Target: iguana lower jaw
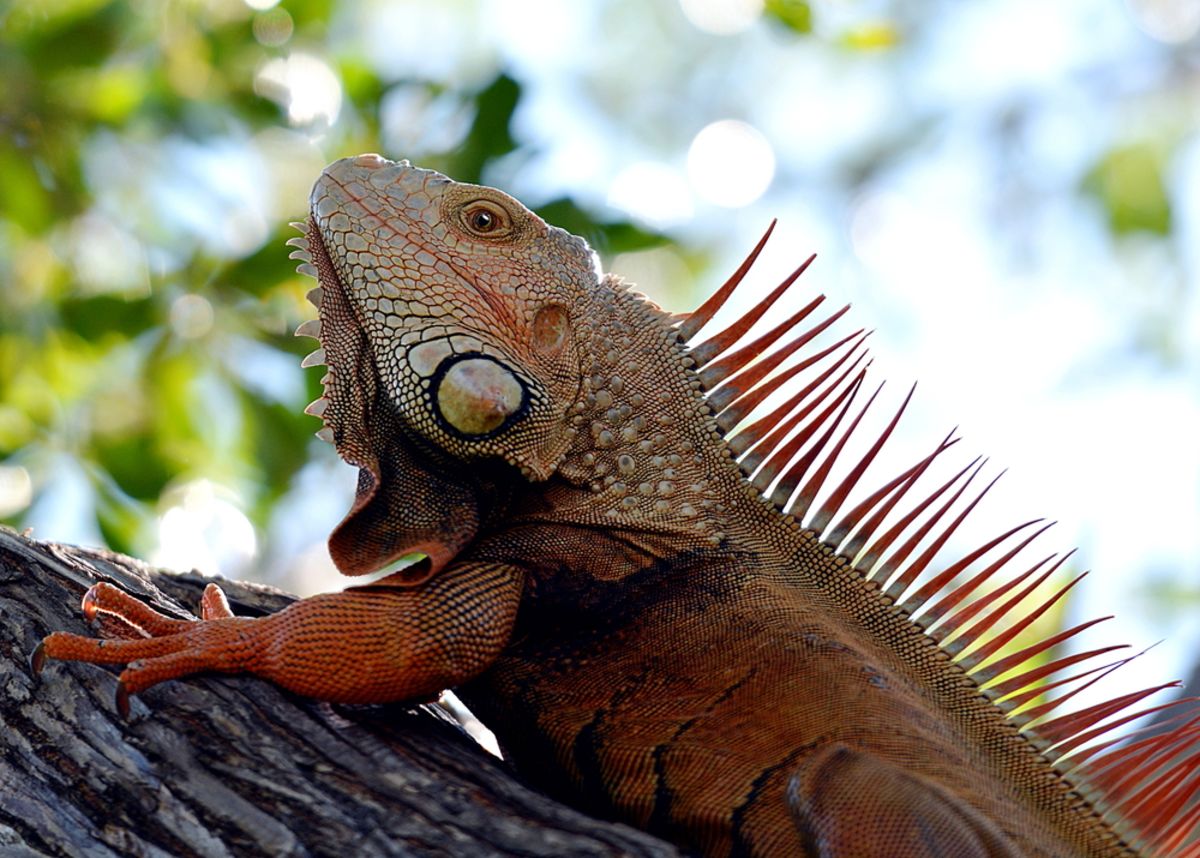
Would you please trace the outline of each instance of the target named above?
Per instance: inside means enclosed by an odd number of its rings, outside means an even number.
[[[394,439],[380,460],[360,469],[356,497],[351,509],[328,538],[330,554],[340,572],[352,576],[373,573],[409,555],[424,554],[430,561],[424,569],[431,576],[449,564],[475,536],[479,527],[479,502],[477,490],[467,479],[451,480],[425,457],[406,444]]]
[[[448,480],[444,461],[412,446],[380,383],[374,355],[341,278],[331,260],[314,222],[310,220],[306,232],[307,258],[301,269],[318,277],[319,287],[310,296],[318,308],[318,321],[302,325],[297,334],[315,336],[323,347],[305,362],[308,366],[323,360],[329,367],[322,381],[325,393],[307,410],[324,421],[320,435],[332,441],[341,458],[360,469],[356,496],[351,509],[329,537],[330,554],[341,573],[353,576],[373,573],[408,555],[424,554],[431,562],[423,568],[430,575],[442,569],[474,537],[478,527],[478,501],[470,480]]]

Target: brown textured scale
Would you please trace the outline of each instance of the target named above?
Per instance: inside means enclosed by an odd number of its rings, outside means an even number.
[[[1179,716],[1174,729],[1113,747],[1106,731],[1130,718],[1141,700],[1164,685],[1071,714],[1058,709],[1097,667],[1067,678],[1060,674],[1113,648],[1049,659],[1052,648],[1088,628],[1090,622],[1010,653],[1009,642],[1069,589],[1051,581],[1062,560],[1023,561],[1033,522],[1010,529],[961,559],[944,560],[939,550],[983,497],[975,461],[940,484],[927,473],[956,440],[948,436],[902,473],[871,484],[871,466],[909,400],[862,446],[879,390],[867,384],[862,332],[820,339],[845,310],[826,311],[819,296],[761,334],[753,327],[795,283],[812,258],[745,314],[695,346],[729,296],[739,289],[768,236],[714,297],[687,318],[670,317],[616,276],[602,273],[587,243],[545,223],[509,196],[372,154],[332,163],[313,187],[310,221],[294,255],[321,283],[312,295],[320,317],[299,330],[321,341],[305,364],[328,363],[324,394],[311,408],[342,456],[361,470],[355,505],[331,538],[331,554],[347,574],[366,573],[413,551],[429,558],[368,586],[310,599],[259,621],[230,617],[214,601],[200,624],[161,623],[118,594],[96,593],[114,637],[139,629],[150,637],[102,642],[53,634],[39,656],[132,664],[121,676],[125,692],[200,670],[245,671],[326,700],[418,699],[454,685],[497,734],[507,757],[532,780],[594,813],[630,822],[708,855],[933,856],[1195,855],[1198,720]]]

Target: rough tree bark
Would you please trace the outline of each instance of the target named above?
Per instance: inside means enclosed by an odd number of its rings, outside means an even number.
[[[33,678],[26,658],[39,639],[51,630],[89,631],[78,610],[81,593],[95,581],[106,580],[137,594],[165,613],[190,616],[207,578],[166,573],[121,555],[30,540],[0,527],[0,855],[198,855],[381,856],[385,855],[676,856],[674,848],[630,828],[591,819],[523,786],[504,764],[484,751],[435,706],[336,707],[299,698],[253,678],[208,676],[167,683],[134,698],[128,722],[114,710],[114,671],[89,665],[50,662],[40,678]],[[277,610],[293,598],[271,589],[222,581],[236,614],[252,615]]]

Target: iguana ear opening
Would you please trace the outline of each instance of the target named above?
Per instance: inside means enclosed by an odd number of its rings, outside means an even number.
[[[478,528],[478,505],[473,493],[465,487],[445,480],[415,462],[416,457],[404,452],[402,462],[374,463],[360,468],[356,498],[350,511],[329,537],[328,547],[334,563],[343,574],[354,576],[374,572],[409,554],[424,553],[431,562],[414,566],[414,574],[405,582],[411,586],[423,582],[446,566],[474,536]]]

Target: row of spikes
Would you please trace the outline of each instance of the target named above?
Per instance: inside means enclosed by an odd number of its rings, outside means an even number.
[[[297,272],[303,275],[318,279],[317,269],[313,263],[309,243],[310,224],[298,221],[289,224],[302,235],[291,237],[286,241],[286,245],[293,248],[288,257],[298,261]],[[323,394],[303,409],[306,414],[322,419],[323,425],[315,434],[319,439],[331,443],[335,440],[332,427],[324,424],[323,416],[328,405],[327,399]],[[322,324],[318,318],[300,323],[294,335],[319,339]],[[326,356],[323,346],[304,356],[300,364],[303,369],[326,364]],[[323,286],[317,285],[306,293],[307,300],[319,310],[323,296]],[[331,379],[332,367],[320,381],[323,386]]]
[[[999,474],[971,496],[965,495],[987,462],[976,459],[915,503],[880,534],[881,528],[938,457],[957,442],[952,431],[930,453],[836,517],[899,422],[913,394],[911,389],[882,432],[839,482],[831,486],[830,472],[882,388],[881,384],[847,422],[869,366],[863,345],[868,334],[859,330],[781,370],[780,366],[845,314],[846,306],[803,330],[769,354],[765,353],[809,317],[825,300],[820,295],[766,333],[732,350],[813,262],[811,256],[765,298],[723,330],[689,349],[717,424],[751,484],[783,512],[794,517],[845,558],[942,645],[1061,772],[1073,774],[1101,793],[1107,813],[1133,820],[1149,847],[1176,855],[1200,821],[1200,804],[1189,802],[1200,765],[1200,717],[1126,745],[1105,736],[1132,721],[1190,700],[1144,709],[1135,708],[1147,697],[1178,683],[1157,685],[1070,714],[1054,714],[1069,700],[1138,656],[1128,656],[1061,679],[1060,673],[1124,647],[1112,646],[1051,658],[1057,647],[1109,617],[1089,621],[1007,654],[1002,651],[1064,597],[1087,573],[1077,576],[1045,597],[1038,596],[1070,556],[1049,555],[1006,580],[1015,557],[1050,526],[1037,519],[1011,528],[934,574],[927,574],[940,551],[999,478]],[[676,327],[681,340],[690,341],[707,326],[742,283],[775,229],[775,221],[725,284]],[[810,369],[812,378],[781,405],[751,424],[743,425],[768,396]],[[813,510],[817,496],[824,491],[824,502]],[[999,552],[980,570],[975,565]]]

